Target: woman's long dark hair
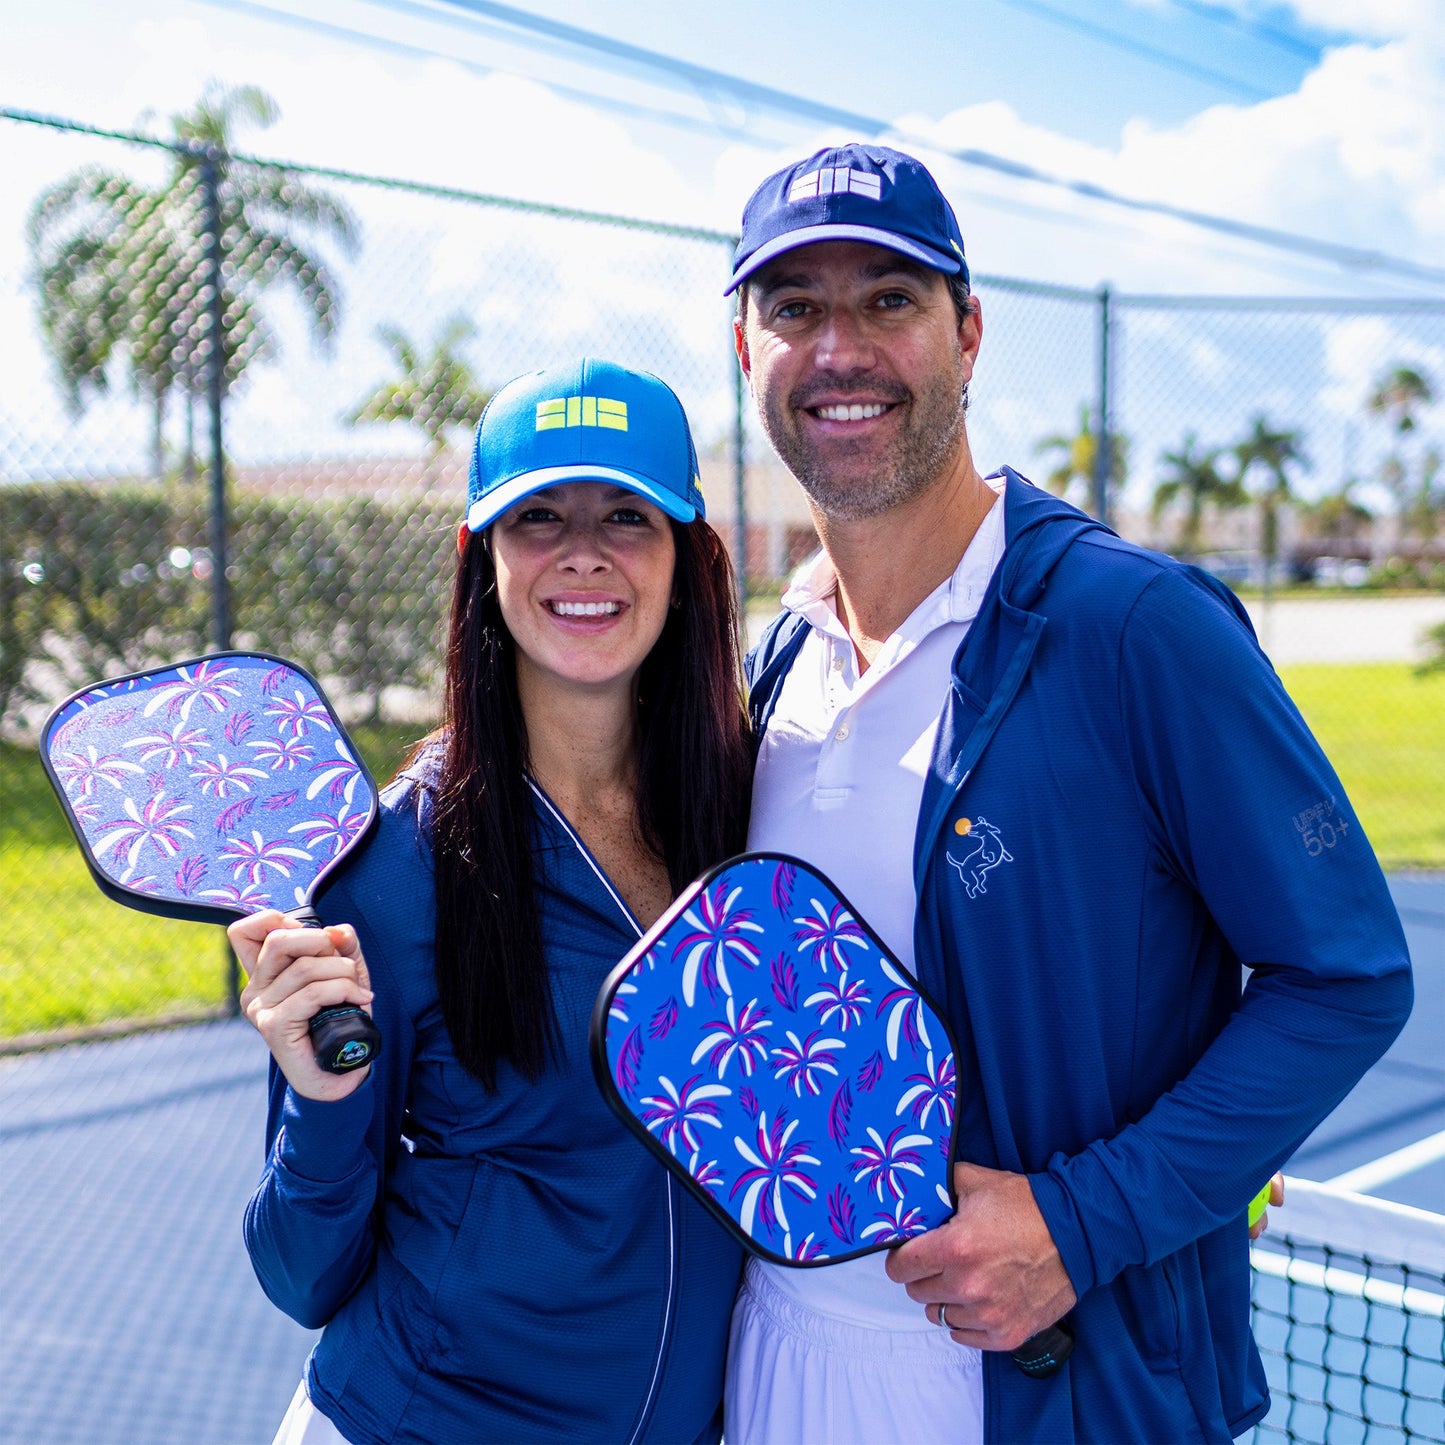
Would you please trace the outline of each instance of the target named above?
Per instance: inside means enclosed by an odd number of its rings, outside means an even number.
[[[472,536],[458,561],[447,644],[440,775],[435,798],[433,847],[436,881],[436,974],[443,1017],[460,1063],[490,1089],[503,1059],[534,1081],[555,1054],[556,1024],[543,952],[532,862],[532,801],[527,779],[528,747],[516,681],[514,644],[501,615],[492,558],[481,537]],[[707,867],[745,847],[753,763],[740,684],[738,625],[731,563],[718,535],[702,521],[671,525],[675,543],[674,606],[640,673],[639,833],[665,863],[675,893]]]

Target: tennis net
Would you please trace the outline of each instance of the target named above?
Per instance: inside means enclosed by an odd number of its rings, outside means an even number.
[[[1270,1413],[1252,1435],[1258,1445],[1280,1439],[1329,1445],[1379,1445],[1396,1441],[1445,1442],[1445,1217],[1291,1177],[1286,1183],[1286,1207],[1271,1214],[1270,1229],[1253,1248],[1253,1332],[1264,1359],[1273,1401]]]

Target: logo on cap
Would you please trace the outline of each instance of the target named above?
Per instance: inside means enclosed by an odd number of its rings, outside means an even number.
[[[594,426],[624,431],[628,430],[628,407],[625,401],[586,395],[576,395],[539,401],[536,405],[536,431],[582,426]]]
[[[788,193],[789,203],[836,194],[856,194],[876,201],[881,199],[882,176],[876,173],[861,171],[844,166],[823,168],[800,177],[793,182]]]

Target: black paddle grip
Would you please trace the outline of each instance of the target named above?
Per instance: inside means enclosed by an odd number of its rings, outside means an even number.
[[[1072,1353],[1075,1345],[1074,1331],[1065,1319],[1060,1321],[1033,1336],[1011,1354],[1013,1362],[1025,1374],[1038,1379],[1049,1378],[1059,1371]]]
[[[373,1061],[381,1052],[382,1036],[371,1016],[357,1005],[337,1005],[320,1010],[309,1022],[309,1030],[319,1067],[326,1071],[339,1074],[349,1072]],[[325,925],[310,908],[291,912],[288,916],[306,927],[320,928]]]

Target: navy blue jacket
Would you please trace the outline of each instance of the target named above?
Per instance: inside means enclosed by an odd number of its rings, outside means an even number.
[[[1246,1202],[1389,1046],[1413,1001],[1408,950],[1384,879],[1338,780],[1261,651],[1238,601],[1207,574],[1136,547],[1009,471],[1005,491],[1006,550],[974,624],[956,654],[915,836],[916,960],[921,982],[947,1015],[959,1046],[961,1159],[1026,1174],[1077,1293],[1077,1350],[1050,1382],[1027,1379],[999,1355],[985,1356],[988,1441],[1229,1441],[1265,1414],[1269,1396],[1249,1328]],[[785,614],[748,659],[754,721],[760,736],[807,626]]]
[[[740,1251],[709,1215],[682,1192],[610,1112],[593,1081],[586,1046],[591,1007],[605,976],[638,938],[636,927],[593,870],[581,842],[540,799],[535,809],[534,852],[543,938],[562,1044],[561,1058],[534,1086],[504,1064],[491,1094],[458,1064],[441,1017],[434,975],[434,881],[426,832],[427,792],[410,776],[387,789],[376,836],[318,901],[323,919],[355,924],[370,970],[384,1047],[367,1080],[345,1101],[318,1104],[294,1097],[273,1064],[265,1173],[245,1215],[245,1237],[257,1275],[272,1301],[307,1327],[326,1326],[306,1370],[310,1397],[354,1442],[635,1441],[717,1440],[727,1328],[741,1265]]]

